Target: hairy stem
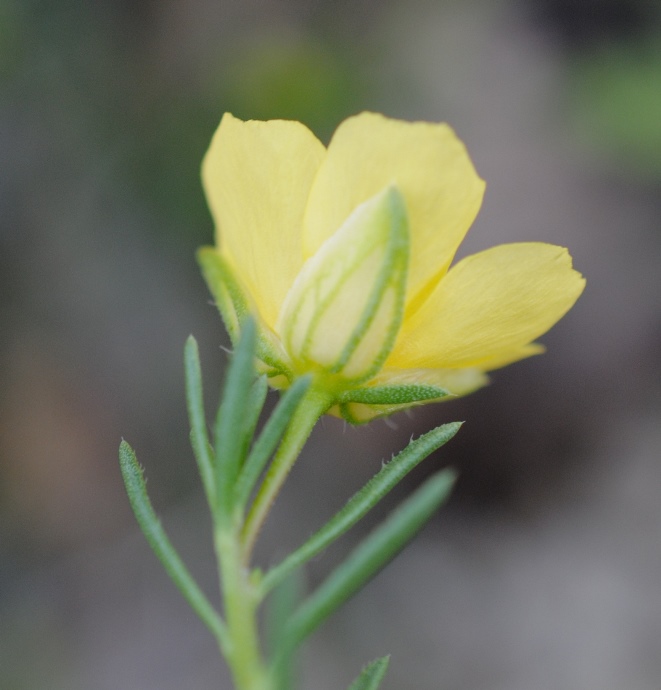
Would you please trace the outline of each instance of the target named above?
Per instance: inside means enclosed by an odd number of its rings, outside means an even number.
[[[215,536],[215,547],[221,575],[221,589],[224,603],[229,645],[224,652],[233,677],[236,690],[276,690],[273,678],[264,661],[260,646],[257,616],[257,611],[260,601],[252,581],[250,571],[244,567],[241,556],[242,548],[238,530],[226,526],[217,530]]]
[[[299,405],[285,433],[278,449],[257,494],[247,517],[242,534],[244,563],[248,563],[257,537],[267,515],[286,478],[298,457],[313,428],[320,417],[331,405],[332,399],[327,393],[316,389],[313,384]]]

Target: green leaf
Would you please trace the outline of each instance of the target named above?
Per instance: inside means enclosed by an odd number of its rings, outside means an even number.
[[[254,365],[254,358],[256,334],[256,327],[253,319],[246,319],[242,326],[241,336],[233,354],[227,374],[221,402],[215,424],[216,481],[217,509],[220,515],[228,516],[233,509],[234,487],[243,458],[243,452],[247,445],[245,422],[250,402],[251,386],[255,376]]]
[[[348,690],[377,690],[380,685],[382,680],[385,676],[389,663],[390,656],[386,656],[373,661],[365,667],[361,673],[351,685]]]
[[[353,551],[302,604],[291,618],[285,634],[287,644],[296,647],[328,617],[376,574],[383,567],[394,558],[421,528],[447,497],[454,483],[456,473],[446,470],[431,477],[421,486]]]
[[[143,472],[131,447],[126,441],[122,441],[119,450],[119,458],[121,470],[129,500],[137,521],[150,546],[163,565],[168,574],[195,612],[211,631],[225,651],[229,649],[229,641],[224,622],[194,580],[165,533],[154,511],[147,494]]]
[[[273,675],[276,685],[276,690],[293,690],[294,685],[292,667],[293,660],[291,652],[280,655],[277,653],[281,648],[284,637],[284,631],[291,615],[300,597],[303,583],[299,577],[293,576],[285,580],[274,592],[268,603],[266,623],[266,629],[269,643],[268,647],[273,657],[277,658],[277,662],[273,667]]]
[[[451,395],[449,391],[438,386],[428,385],[389,385],[360,388],[346,391],[339,397],[338,402],[343,403],[383,404],[390,405],[408,404],[439,399]]]
[[[266,375],[262,375],[255,380],[250,391],[246,407],[246,416],[244,422],[244,428],[243,432],[246,443],[243,454],[245,456],[247,455],[255,433],[259,418],[263,409],[268,391],[268,384]]]
[[[462,423],[454,422],[436,428],[413,441],[401,452],[388,463],[359,491],[347,502],[345,506],[299,548],[264,575],[261,585],[262,591],[266,592],[284,579],[290,573],[321,552],[353,526],[412,470],[424,459],[452,438],[460,428]]]
[[[214,461],[213,450],[210,445],[208,437],[203,398],[203,391],[198,346],[195,338],[191,335],[187,340],[184,351],[184,356],[187,406],[191,429],[190,435],[191,443],[209,505],[213,508],[215,504],[216,492],[214,473]]]
[[[297,379],[291,387],[283,394],[282,398],[264,426],[245,463],[236,484],[235,499],[237,507],[244,507],[256,482],[283,435],[298,406],[311,384],[311,377],[305,376]]]

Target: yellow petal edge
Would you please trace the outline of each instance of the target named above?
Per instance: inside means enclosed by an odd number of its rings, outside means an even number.
[[[304,261],[302,242],[303,217],[312,183],[325,154],[325,148],[305,126],[297,122],[277,120],[269,121],[241,121],[229,114],[224,115],[202,164],[203,184],[216,226],[216,242],[235,272],[252,295],[265,322],[273,329],[281,305]]]

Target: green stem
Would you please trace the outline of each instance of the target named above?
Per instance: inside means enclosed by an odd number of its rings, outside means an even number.
[[[260,647],[257,617],[257,609],[260,602],[248,568],[243,567],[242,548],[238,529],[230,529],[226,525],[216,531],[215,538],[215,545],[221,578],[221,588],[223,596],[229,644],[224,651],[226,659],[231,670],[236,690],[276,690],[272,674],[265,665]]]
[[[215,545],[220,574],[225,617],[229,642],[225,654],[232,673],[236,690],[275,690],[278,681],[265,661],[261,648],[257,613],[263,597],[254,574],[249,567],[250,556],[255,540],[273,502],[319,417],[328,409],[332,401],[328,394],[317,390],[312,386],[304,396],[292,417],[271,465],[257,494],[246,522],[242,525],[241,510],[216,522]]]
[[[267,515],[286,478],[320,416],[328,410],[332,403],[332,398],[327,392],[317,389],[313,383],[298,407],[284,435],[280,445],[255,498],[246,520],[242,535],[244,563],[248,563],[257,537]]]

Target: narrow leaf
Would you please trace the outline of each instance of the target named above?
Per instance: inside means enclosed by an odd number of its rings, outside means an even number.
[[[268,572],[262,581],[262,591],[265,592],[276,585],[291,572],[305,563],[322,551],[351,528],[413,469],[424,459],[452,438],[462,425],[459,421],[435,428],[414,441],[388,463],[359,491],[350,499],[340,511],[299,548]]]
[[[385,676],[389,663],[390,656],[386,656],[373,661],[366,666],[361,673],[351,685],[348,690],[377,690]]]
[[[299,577],[293,576],[285,580],[274,592],[268,603],[268,614],[266,619],[269,650],[272,656],[277,658],[277,662],[273,667],[273,675],[275,682],[276,690],[293,690],[294,682],[292,669],[293,661],[292,653],[293,649],[287,647],[284,636],[287,623],[300,597],[303,583]],[[290,653],[280,655],[278,651],[286,647]]]
[[[213,508],[216,496],[214,472],[214,462],[213,451],[210,445],[208,437],[204,406],[202,381],[198,345],[192,334],[187,340],[184,351],[184,356],[187,406],[191,430],[190,435],[191,443],[209,505]]]
[[[407,543],[420,529],[448,496],[455,479],[455,473],[447,470],[433,476],[423,484],[384,522],[369,535],[327,578],[302,604],[291,618],[286,635],[289,644],[296,646],[310,634],[331,614],[365,584],[383,567],[402,550]]]
[[[304,376],[296,380],[292,386],[287,390],[264,426],[245,463],[236,484],[235,498],[237,506],[244,507],[256,482],[283,435],[301,400],[311,385],[311,377]]]
[[[217,508],[221,515],[229,515],[233,506],[233,490],[242,460],[242,453],[246,446],[245,422],[250,396],[251,385],[254,378],[254,358],[256,331],[254,320],[246,319],[243,323],[241,336],[233,354],[227,374],[221,403],[216,420],[215,429],[216,475]]]
[[[229,640],[225,626],[219,615],[198,586],[171,543],[154,511],[147,494],[143,473],[133,450],[127,442],[122,441],[119,450],[120,466],[129,500],[137,521],[150,546],[163,565],[168,574],[195,612],[211,631],[225,650],[229,648]]]
[[[246,406],[246,413],[243,426],[243,431],[245,442],[243,456],[247,455],[251,443],[265,402],[268,391],[268,386],[267,377],[262,375],[255,380],[250,390]]]

